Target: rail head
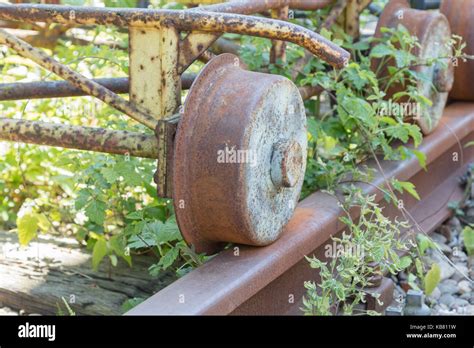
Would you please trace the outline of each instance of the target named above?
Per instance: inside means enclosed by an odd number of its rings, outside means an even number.
[[[272,19],[228,13],[213,12],[201,10],[162,10],[140,9],[115,9],[69,6],[41,5],[12,5],[0,4],[0,20],[22,21],[28,23],[42,22],[69,25],[112,25],[120,27],[174,27],[183,31],[200,31],[218,33],[228,33],[241,34],[291,42],[305,48],[317,57],[325,61],[336,68],[343,68],[348,62],[351,56],[348,52],[324,37],[304,27],[283,21]]]

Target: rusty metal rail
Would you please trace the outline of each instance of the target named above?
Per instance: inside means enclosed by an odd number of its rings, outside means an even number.
[[[0,101],[31,99],[56,98],[84,96],[88,95],[84,91],[78,88],[66,81],[42,81],[40,82],[23,82],[0,84]],[[117,94],[128,94],[130,85],[129,78],[105,78],[93,79],[93,81]],[[308,86],[298,87],[304,101],[322,92],[322,88],[318,86]],[[181,85],[183,90],[190,88],[196,76],[195,74],[183,74],[181,77]]]
[[[232,248],[224,251],[203,265],[159,292],[130,311],[126,315],[164,315],[260,314],[297,314],[301,305],[300,299],[304,293],[303,282],[307,280],[319,281],[316,272],[309,267],[303,256],[314,254],[323,261],[325,246],[331,242],[330,237],[340,234],[345,226],[337,219],[343,214],[334,198],[318,191],[301,202],[281,238],[271,245],[261,248],[240,245],[238,256]],[[415,158],[399,162],[382,162],[385,175],[414,183],[421,198],[420,202],[407,195],[403,195],[404,206],[425,231],[431,231],[449,216],[448,201],[460,199],[463,193],[457,180],[464,172],[468,163],[474,160],[474,147],[463,148],[465,144],[474,139],[474,103],[457,103],[447,107],[438,129],[425,138],[419,149],[427,155],[427,171],[423,170]],[[384,178],[378,173],[371,185],[360,184],[366,193],[377,194],[377,201],[382,201],[382,193],[374,187],[384,185]],[[389,305],[392,288],[389,280],[385,280],[379,289],[383,294],[385,305]],[[399,210],[391,206],[385,208],[385,213],[392,217],[399,216]],[[453,153],[458,153],[459,162],[453,162]],[[368,302],[368,306],[376,310],[376,304]],[[294,297],[294,302],[289,301],[290,295]]]
[[[55,98],[83,96],[89,95],[79,88],[66,81],[41,81],[39,82],[20,82],[0,84],[0,101],[30,99]],[[129,77],[122,78],[103,78],[93,79],[92,81],[108,89],[117,94],[129,94]],[[188,73],[181,76],[181,88],[184,90],[189,89],[196,76],[197,75]]]
[[[0,118],[0,140],[3,140],[33,144],[52,146],[108,153],[134,156],[148,158],[157,158],[158,154],[158,141],[156,136],[126,131],[108,130],[101,128],[96,128],[76,126],[53,123],[49,123],[6,118]]]

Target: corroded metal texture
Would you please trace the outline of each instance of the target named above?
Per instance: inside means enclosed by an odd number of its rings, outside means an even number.
[[[179,49],[178,51],[179,33],[175,28],[165,27],[149,28],[145,29],[140,27],[129,27],[129,48],[130,66],[129,70],[130,78],[130,99],[136,104],[140,106],[156,119],[160,119],[173,114],[181,103],[181,89],[180,78],[177,67]]]
[[[307,10],[311,11],[324,8],[325,7],[330,5],[336,1],[334,0],[290,0],[289,2],[289,6],[291,9],[302,10]]]
[[[465,53],[469,55],[474,55],[474,32],[473,28],[474,18],[474,0],[443,0],[441,4],[440,10],[447,18],[451,26],[452,33],[461,36],[466,43]],[[474,74],[474,60],[459,60],[455,62],[456,66],[454,70],[454,85],[448,97],[458,100],[474,101],[474,88],[472,88],[472,81]]]
[[[309,280],[320,281],[317,272],[310,268],[304,257],[315,255],[322,261],[331,261],[327,256],[327,246],[332,246],[331,236],[338,236],[347,227],[338,219],[345,214],[338,206],[336,199],[326,193],[319,191],[301,201],[282,235],[275,243],[263,248],[239,245],[229,248],[132,309],[127,315],[217,315],[238,314],[267,315],[300,314],[301,298],[305,292],[303,282]],[[413,182],[420,196],[420,201],[408,195],[401,196],[405,207],[426,232],[432,231],[452,213],[447,203],[463,198],[463,190],[459,185],[459,177],[464,174],[468,163],[474,160],[474,147],[463,147],[467,143],[474,140],[474,104],[458,103],[448,106],[437,130],[425,138],[419,149],[427,156],[427,171],[420,167],[416,157],[397,162],[381,161],[386,177]],[[385,179],[372,162],[367,164],[376,171],[371,185],[357,184],[366,194],[376,195],[376,200],[383,205],[383,193],[376,188],[385,186]],[[384,214],[392,218],[401,216],[399,210],[391,204],[384,207]],[[462,154],[463,160],[453,163],[453,155],[455,151]],[[357,218],[357,211],[353,210],[353,219]]]
[[[131,26],[129,30],[130,92],[130,99],[145,110],[157,120],[161,120],[172,115],[178,108],[181,103],[181,86],[178,66],[179,46],[179,31],[173,27],[159,26],[152,28],[135,27]],[[161,187],[165,186],[171,173],[167,159],[166,123],[158,123],[155,132],[159,141],[158,146],[157,170],[154,177],[158,183],[158,193],[161,197],[162,192]]]
[[[311,86],[310,85],[301,87],[298,88],[303,100],[305,100],[309,99],[314,96],[321,94],[324,89],[318,85],[319,86]]]
[[[21,82],[0,84],[0,101],[30,99],[55,98],[86,96],[87,94],[67,81],[39,81],[37,82]],[[129,78],[104,78],[92,79],[93,81],[118,94],[127,94],[129,91]],[[318,86],[306,86],[298,88],[303,99],[306,100],[315,95],[321,93],[322,88]],[[181,88],[185,90],[189,89],[196,77],[196,74],[190,73],[186,73],[181,76]]]
[[[325,20],[322,24],[322,28],[329,29],[333,26],[344,11],[349,1],[350,0],[337,0],[332,8]]]
[[[257,1],[251,0],[244,0],[240,1],[233,1],[212,5],[195,8],[195,10],[226,13],[249,14],[259,13],[268,10],[278,10],[284,7],[289,6],[294,9],[314,10],[322,8],[333,2],[333,0],[261,0]],[[220,33],[216,34],[196,32],[191,32],[188,36],[181,41],[180,58],[180,71],[183,71],[211,45],[220,37]],[[225,51],[228,53],[236,53],[231,51]]]
[[[345,7],[343,15],[338,18],[338,23],[343,29],[345,33],[354,38],[358,38],[360,35],[360,15],[364,9],[368,7],[372,0],[350,0]]]
[[[286,0],[261,0],[257,1],[253,0],[238,0],[236,1],[223,1],[222,3],[203,6],[195,9],[196,10],[203,10],[213,12],[231,13],[244,14],[250,14],[262,12],[268,10],[281,8],[289,5],[290,3],[296,1]]]
[[[216,54],[229,53],[236,55],[239,55],[239,50],[240,52],[241,47],[240,45],[230,40],[222,38],[218,38],[212,47],[212,51]]]
[[[199,30],[197,31],[225,32],[255,36],[291,42],[306,48],[315,55],[337,68],[343,67],[348,61],[350,57],[349,53],[325,38],[305,28],[289,23],[270,19],[232,14],[207,12],[203,11],[148,10],[136,9],[116,9],[90,8],[66,6],[36,5],[22,5],[12,6],[0,4],[0,19],[33,22],[41,21],[73,25],[104,25],[154,27],[158,26],[174,27],[180,30],[188,31]]]
[[[286,44],[284,41],[276,40],[272,40],[272,45],[270,53],[270,63],[277,63],[278,60],[285,61],[286,57]],[[271,11],[272,18],[283,20],[288,20],[289,10],[288,6],[280,8]]]
[[[157,158],[158,150],[158,142],[154,135],[141,134],[127,131],[107,130],[100,128],[95,128],[22,120],[18,119],[0,118],[0,140],[68,148],[125,155],[149,158]]]
[[[307,140],[306,135],[306,121],[303,102],[296,86],[284,77],[246,71],[242,69],[238,58],[230,54],[223,54],[212,60],[196,79],[185,102],[184,113],[176,134],[173,175],[174,203],[178,224],[187,242],[195,247],[197,251],[212,253],[218,251],[227,241],[253,245],[266,245],[276,240],[292,214],[300,192],[304,176]],[[272,181],[272,168],[276,179]]]
[[[66,81],[41,81],[39,82],[20,82],[0,84],[0,101],[11,100],[31,99],[54,98],[79,96],[83,96],[87,95],[84,91],[78,88]],[[129,85],[128,78],[102,78],[98,79],[93,79],[94,82],[118,94],[128,93],[128,87]]]
[[[225,2],[221,4],[216,4],[201,7],[207,11],[235,13],[248,14],[262,12],[266,10],[281,8],[287,6],[288,6],[292,9],[303,10],[315,10],[323,8],[334,2],[334,0],[257,0],[259,1],[251,0],[236,0]]]
[[[125,100],[116,94],[97,83],[89,79],[61,64],[40,50],[33,47],[27,43],[6,32],[6,31],[0,28],[0,44],[4,44],[15,50],[18,54],[35,62],[46,69],[53,72],[68,81],[73,85],[86,93],[99,99],[141,123],[153,129],[156,125],[156,120],[140,110],[136,106]]]
[[[71,97],[88,95],[84,91],[76,87],[67,81],[40,81],[38,82],[21,82],[0,84],[0,101],[9,100],[34,99]],[[94,82],[99,84],[117,94],[127,94],[129,91],[129,79],[125,77],[121,78],[104,78],[92,79]],[[182,89],[189,89],[196,76],[195,74],[188,73],[181,76],[181,85]]]
[[[449,91],[452,87],[454,76],[453,66],[450,58],[452,53],[447,45],[451,36],[449,23],[444,15],[436,12],[418,10],[410,8],[409,3],[405,0],[391,0],[385,8],[378,22],[375,37],[382,37],[381,27],[396,28],[400,24],[406,27],[412,35],[417,37],[421,47],[416,47],[412,53],[423,62],[412,69],[422,74],[427,78],[419,80],[417,87],[423,96],[432,101],[432,106],[421,106],[421,113],[413,118],[420,127],[424,134],[429,134],[437,127],[447,101]],[[397,84],[389,92],[386,97],[390,98],[396,93],[405,88]],[[427,65],[428,60],[442,56],[444,65],[439,63]]]

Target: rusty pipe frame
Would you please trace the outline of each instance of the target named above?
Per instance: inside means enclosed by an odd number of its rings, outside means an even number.
[[[0,84],[0,101],[14,100],[31,99],[55,98],[84,96],[89,95],[81,89],[76,87],[67,81],[38,81],[36,82],[20,82]],[[92,81],[108,89],[117,94],[129,94],[129,77],[122,77],[120,78],[104,78],[92,79]],[[181,76],[182,89],[189,89],[196,76],[197,75],[188,73]]]
[[[0,84],[0,101],[18,100],[27,99],[60,98],[67,97],[87,96],[88,94],[73,85],[67,81],[42,81],[38,82],[23,82]],[[129,94],[129,78],[124,77],[122,78],[101,78],[91,80],[118,94]],[[303,86],[298,88],[303,100],[307,100],[313,96],[320,94],[323,90],[320,86]],[[196,76],[195,74],[183,74],[181,77],[182,88],[186,90],[190,88]]]
[[[194,8],[191,10],[214,12],[243,14],[248,15],[270,10],[278,10],[288,6],[316,10],[314,9],[323,8],[335,0],[261,0],[257,1],[249,0],[238,0],[236,1],[229,1],[224,3],[204,6]],[[198,59],[223,33],[212,33],[192,32],[180,42],[180,48],[179,67],[180,71],[185,71],[191,65],[193,61]]]
[[[269,10],[282,8],[288,6],[292,9],[299,10],[314,10],[321,9],[333,3],[335,0],[262,0],[258,1],[252,0],[241,0],[233,1],[229,1],[217,4],[205,5],[193,9],[217,12],[248,14],[257,13]]]
[[[133,104],[127,101],[108,89],[76,72],[50,57],[42,51],[17,38],[13,35],[0,28],[0,44],[5,44],[14,50],[20,55],[33,61],[44,68],[53,72],[84,92],[99,99],[148,127],[154,129],[157,123],[155,119],[140,110]]]
[[[316,56],[327,62],[336,68],[342,68],[349,60],[351,54],[320,35],[300,26],[277,20],[242,15],[189,10],[185,11],[165,10],[119,9],[88,8],[68,6],[36,5],[19,5],[13,6],[0,4],[0,19],[7,20],[22,21],[30,23],[40,22],[55,23],[70,25],[105,25],[147,27],[154,27],[158,26],[171,27],[186,31],[225,32],[255,36],[278,40],[291,42],[305,48]]]
[[[114,154],[127,155],[139,157],[156,159],[158,155],[158,140],[154,134],[143,134],[134,132],[87,127],[24,120],[20,119],[0,118],[0,141],[20,142],[39,145],[43,145],[99,152]]]

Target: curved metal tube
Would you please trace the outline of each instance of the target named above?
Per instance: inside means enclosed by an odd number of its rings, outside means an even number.
[[[233,14],[217,13],[202,11],[150,10],[136,9],[113,9],[76,7],[70,6],[38,5],[8,5],[0,4],[0,20],[6,20],[21,21],[30,23],[39,22],[57,23],[71,25],[104,25],[150,27],[161,26],[171,26],[186,31],[195,30],[213,32],[225,32],[255,36],[271,39],[292,42],[305,48],[316,56],[337,68],[343,67],[348,61],[351,56],[348,52],[321,36],[303,27],[286,22],[277,20]]]

